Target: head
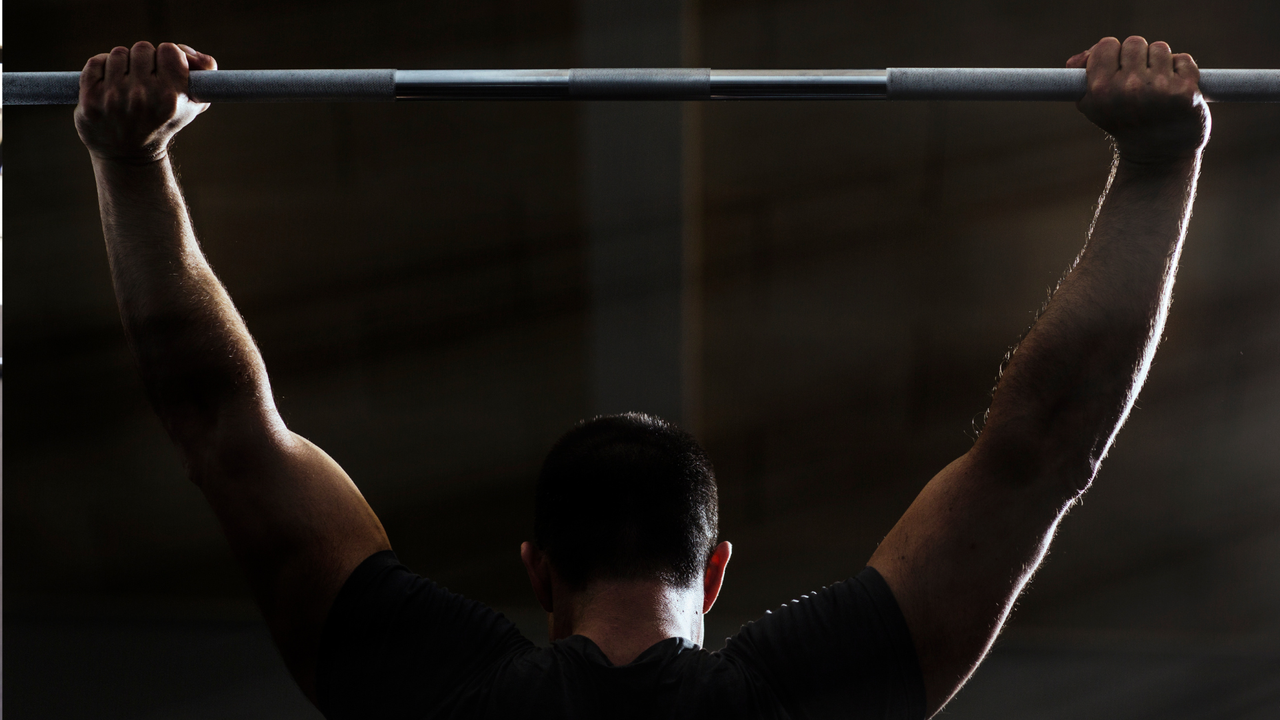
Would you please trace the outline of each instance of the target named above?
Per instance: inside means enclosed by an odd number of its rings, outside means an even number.
[[[522,547],[522,555],[540,601],[548,612],[554,612],[554,591],[579,595],[608,584],[654,585],[677,591],[710,592],[710,602],[701,602],[705,613],[718,592],[729,548],[718,545],[718,498],[713,469],[706,454],[691,435],[658,418],[635,412],[622,415],[604,416],[580,423],[556,443],[545,460],[537,485],[535,515],[535,542]],[[708,587],[709,570],[714,579],[713,588]]]

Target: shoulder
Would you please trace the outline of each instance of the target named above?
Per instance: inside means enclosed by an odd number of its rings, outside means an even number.
[[[854,712],[854,716],[920,718],[924,713],[924,684],[910,633],[890,589],[876,570],[868,567],[854,577],[798,597],[745,626],[719,653],[741,664],[775,692],[782,703],[794,712]]]
[[[536,649],[507,618],[482,603],[464,597],[410,571],[388,550],[371,555],[353,571],[335,600],[325,624],[320,651],[317,690],[318,706],[330,717],[399,716],[403,713],[423,715],[443,706],[465,688],[479,682],[507,660]]]

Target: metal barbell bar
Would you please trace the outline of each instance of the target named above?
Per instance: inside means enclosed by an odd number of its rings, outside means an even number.
[[[188,94],[200,102],[300,102],[438,100],[1004,100],[1076,101],[1085,93],[1086,81],[1084,69],[1044,68],[892,68],[885,70],[717,70],[705,68],[627,68],[617,69],[473,70],[241,70],[191,71]],[[1207,101],[1280,102],[1280,69],[1201,69],[1200,89]],[[79,72],[13,72],[2,74],[3,105],[75,105],[78,99]]]

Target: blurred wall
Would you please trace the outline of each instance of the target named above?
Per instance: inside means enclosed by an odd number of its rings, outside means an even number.
[[[700,270],[690,278],[699,318],[684,371],[698,378],[699,433],[721,476],[724,537],[735,542],[735,559],[707,634],[717,638],[795,594],[852,575],[930,476],[969,447],[1001,360],[1081,245],[1111,158],[1104,136],[1064,103],[742,103],[702,105],[694,143]],[[175,149],[198,234],[261,345],[285,419],[344,465],[381,517],[401,558],[418,571],[510,613],[535,635],[539,622],[516,552],[531,532],[532,477],[549,443],[591,409],[592,310],[583,107],[552,103],[422,104],[215,106],[182,134]],[[1165,341],[1141,400],[1092,490],[1071,516],[995,653],[948,712],[957,717],[1274,717],[1280,710],[1280,329],[1280,105],[1219,105]],[[12,108],[6,115],[7,424],[4,505],[5,703],[13,717],[314,717],[274,659],[217,527],[149,411],[120,330],[101,243],[91,167],[65,108]],[[1280,67],[1280,6],[1269,2],[1188,3],[853,2],[705,0],[692,8],[700,63],[713,67],[1057,66],[1104,35],[1143,34],[1194,54],[1203,67]],[[348,67],[568,67],[582,63],[581,8],[572,2],[374,3],[99,3],[65,0],[7,4],[9,70],[77,70],[89,55],[142,38],[179,40],[216,56],[223,68]]]

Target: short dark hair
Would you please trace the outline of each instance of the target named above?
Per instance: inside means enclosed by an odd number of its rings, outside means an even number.
[[[556,442],[543,464],[536,491],[535,512],[535,543],[547,554],[560,577],[573,588],[582,589],[596,579],[659,579],[674,587],[690,587],[701,577],[718,538],[718,497],[713,468],[705,452],[692,436],[660,418],[639,413],[597,417],[580,423]]]

